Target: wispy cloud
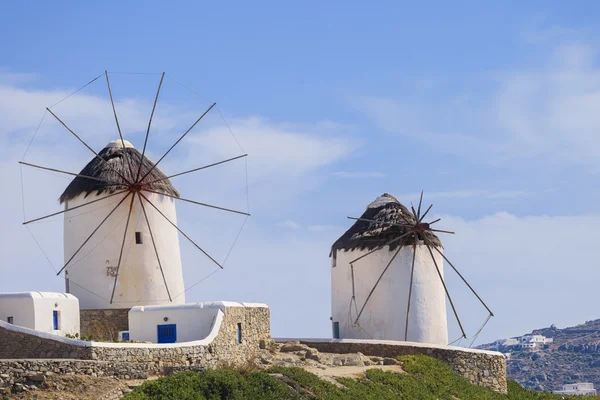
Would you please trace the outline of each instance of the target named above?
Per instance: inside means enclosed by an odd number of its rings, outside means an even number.
[[[261,117],[251,117],[229,120],[229,125],[246,152],[252,155],[252,177],[257,178],[280,176],[290,177],[308,173],[323,167],[334,164],[348,156],[361,144],[357,141],[339,134],[339,127],[327,122],[308,126],[300,124],[280,123],[273,122]],[[217,154],[224,158],[230,155],[231,147],[228,128],[224,126],[216,126],[203,131],[201,135],[192,136],[188,141],[189,145],[193,147],[195,155],[200,157],[205,153]]]
[[[12,72],[6,69],[0,68],[0,84],[5,84],[10,85],[26,83],[35,81],[37,78],[37,74],[25,73],[20,73]]]
[[[600,169],[600,114],[597,110],[600,99],[600,68],[596,63],[599,47],[596,43],[580,41],[555,43],[537,68],[525,67],[495,73],[492,79],[478,84],[494,86],[490,94],[469,93],[439,93],[432,89],[429,95],[444,99],[443,106],[435,106],[440,103],[427,97],[414,101],[405,99],[376,96],[358,96],[350,99],[351,103],[386,131],[420,140],[438,151],[451,153],[486,163],[501,164],[518,160],[533,160],[537,162],[578,164]]]
[[[354,172],[341,171],[337,172],[335,172],[331,175],[338,177],[345,178],[383,178],[386,176],[384,173],[378,172]]]
[[[276,225],[279,227],[287,229],[296,230],[300,229],[301,227],[297,222],[290,220],[287,220],[279,222]]]
[[[456,191],[430,192],[425,193],[425,197],[430,198],[458,198],[462,199],[473,198],[500,199],[507,199],[524,197],[536,194],[533,192],[517,190],[498,191],[476,190],[458,190]],[[401,194],[399,198],[419,198],[420,193],[409,193],[407,194]]]
[[[312,225],[307,228],[309,231],[318,232],[338,231],[342,231],[346,229],[342,227],[333,225]]]

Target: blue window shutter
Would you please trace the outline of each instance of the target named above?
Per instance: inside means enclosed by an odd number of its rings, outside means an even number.
[[[59,330],[59,317],[58,312],[57,310],[53,310],[53,329],[55,330]]]

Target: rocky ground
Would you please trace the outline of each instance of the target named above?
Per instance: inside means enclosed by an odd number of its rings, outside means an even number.
[[[269,346],[268,350],[260,354],[254,361],[259,368],[263,369],[273,366],[280,366],[289,367],[296,366],[323,370],[334,367],[356,367],[389,366],[398,364],[397,360],[393,358],[387,358],[366,356],[360,353],[339,354],[327,353],[322,353],[313,348],[298,342],[289,342],[284,344],[273,343]]]
[[[280,344],[272,342],[267,348],[241,368],[249,370],[263,370],[273,366],[292,367],[301,367],[337,385],[336,377],[358,377],[364,374],[366,370],[374,367],[399,373],[403,372],[396,359],[366,356],[360,353],[342,354],[322,353],[298,342]],[[28,382],[24,384],[15,384],[12,389],[2,393],[0,388],[0,399],[79,400],[114,400],[121,399],[123,395],[142,383],[144,381],[120,380],[113,378],[72,375],[54,375],[47,378]],[[236,366],[223,365],[222,368],[231,368]],[[178,368],[174,368],[171,372],[176,372]]]
[[[7,391],[4,395],[0,395],[0,399],[11,399],[62,400],[116,400],[121,399],[124,395],[140,385],[144,381],[129,381],[119,380],[115,378],[95,377],[80,375],[55,375],[50,377],[43,382],[30,382],[30,384],[16,384],[10,392]]]

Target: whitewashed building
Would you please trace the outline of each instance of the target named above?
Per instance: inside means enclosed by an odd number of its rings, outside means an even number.
[[[542,335],[525,335],[520,338],[521,343],[532,343],[540,345],[545,344],[551,343],[553,342],[553,338],[548,338]]]
[[[139,196],[124,185],[107,184],[106,182],[122,182],[116,170],[131,181],[135,181],[141,154],[127,141],[116,140],[109,143],[99,154],[104,161],[95,156],[69,185],[59,199],[68,211],[64,218],[64,247],[66,291],[78,297],[81,309],[127,309],[137,305],[166,304],[185,304],[184,285],[177,229],[159,213],[164,214],[172,223],[177,224],[175,200],[167,195],[178,197],[178,192],[158,168],[153,169],[145,180],[145,187],[157,193],[141,191],[156,208],[144,201],[144,208],[154,237],[155,249]],[[144,156],[140,175],[144,176],[154,165]],[[124,232],[131,206],[131,214],[128,230]],[[97,203],[80,208],[76,207],[97,200]],[[112,293],[117,273],[116,288]],[[124,235],[125,245],[121,251]],[[157,258],[157,251],[160,258],[160,265]]]
[[[387,246],[355,262],[351,268],[350,262],[404,233],[403,228],[362,221],[358,221],[332,245],[331,255],[332,312],[331,317],[333,338],[401,340],[442,345],[448,344],[445,290],[430,254],[421,237],[416,246],[415,265],[412,285],[410,309],[408,316],[408,329],[405,336],[413,254],[414,239],[412,235],[392,246]],[[361,218],[401,224],[406,224],[406,220],[416,222],[406,207],[391,195],[385,194],[370,203]],[[430,232],[424,232],[429,240],[441,251],[442,247],[438,238]],[[434,256],[443,278],[443,258],[434,250]],[[399,243],[403,246],[384,274],[384,270],[394,255]],[[364,304],[362,315],[358,316]]]
[[[227,307],[255,307],[268,308],[266,304],[217,301],[216,302],[193,303],[181,305],[173,305],[135,306],[129,312],[129,340],[156,343],[178,343],[202,340],[214,333],[216,324],[226,311]],[[237,323],[237,337],[240,344],[244,334],[242,330],[242,323]]]
[[[576,383],[572,384],[566,384],[562,386],[562,390],[552,392],[556,394],[579,395],[596,395],[597,391],[594,387],[594,383]]]
[[[79,301],[75,296],[65,293],[35,292],[17,292],[13,293],[0,293],[0,320],[12,324],[48,333],[64,336],[68,334],[72,335],[79,334],[80,328]]]
[[[516,338],[508,338],[510,339],[503,340],[501,345],[505,347],[511,347],[516,346],[520,344],[520,340]]]
[[[548,338],[542,335],[525,335],[520,338],[520,345],[521,349],[526,350],[535,350],[539,349],[546,344],[552,343],[554,338]]]

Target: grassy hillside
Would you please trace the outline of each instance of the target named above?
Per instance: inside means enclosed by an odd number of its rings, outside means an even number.
[[[233,370],[212,370],[201,373],[181,373],[147,382],[132,392],[125,396],[125,400],[168,399],[191,400],[239,400],[243,399],[262,400],[305,399],[342,400],[362,400],[369,399],[386,400],[399,399],[422,400],[437,399],[441,400],[474,399],[554,400],[576,398],[572,397],[527,391],[514,382],[509,382],[509,394],[500,394],[472,385],[453,371],[445,364],[437,360],[423,356],[407,356],[399,358],[406,374],[400,374],[374,369],[368,370],[365,377],[357,379],[337,378],[339,385],[324,380],[299,368],[289,368],[275,367],[265,371],[242,372]],[[586,397],[586,399],[600,399],[596,397]]]

